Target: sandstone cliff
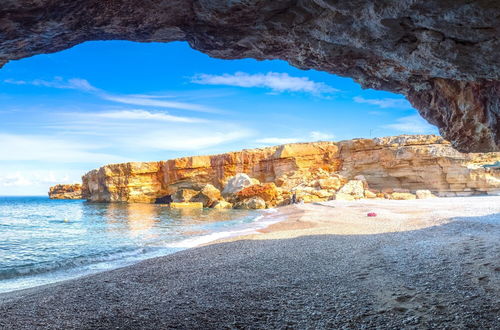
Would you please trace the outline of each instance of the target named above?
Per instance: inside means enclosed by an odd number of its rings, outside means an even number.
[[[418,135],[404,135],[400,136],[370,139],[358,139],[336,142],[300,143],[207,156],[195,156],[155,162],[114,164],[101,167],[83,175],[82,197],[94,202],[142,202],[151,203],[161,200],[169,201],[174,194],[183,195],[186,189],[192,192],[191,198],[209,184],[222,191],[229,179],[240,173],[245,173],[255,181],[247,184],[264,183],[275,183],[279,198],[275,203],[286,201],[295,190],[304,195],[303,200],[309,201],[331,199],[338,193],[338,197],[347,195],[359,197],[354,186],[340,189],[350,180],[356,177],[361,183],[361,190],[371,188],[373,192],[366,190],[364,196],[383,197],[386,192],[408,193],[427,188],[440,196],[455,196],[500,193],[500,170],[481,166],[500,160],[500,153],[478,153],[464,154],[453,149],[450,143],[438,136]],[[255,187],[249,191],[264,191],[266,187]]]
[[[50,189],[48,195],[49,195],[50,199],[82,199],[82,185],[80,184],[61,184],[50,187]]]

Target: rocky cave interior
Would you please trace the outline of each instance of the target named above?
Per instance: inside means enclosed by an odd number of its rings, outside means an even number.
[[[266,59],[281,59],[300,69],[314,69],[352,78],[364,87],[403,94],[427,121],[438,127],[442,136],[451,142],[456,149],[463,152],[487,152],[500,150],[500,43],[500,3],[495,0],[470,1],[466,0],[390,0],[382,1],[360,0],[345,1],[325,0],[297,0],[275,1],[253,0],[179,0],[147,1],[125,0],[117,1],[27,0],[5,0],[0,6],[0,68],[9,61],[40,54],[60,51],[89,40],[126,40],[142,42],[187,41],[191,47],[216,58],[229,59],[245,58]]]

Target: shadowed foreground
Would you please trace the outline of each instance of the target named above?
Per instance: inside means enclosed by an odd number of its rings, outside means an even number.
[[[29,328],[215,328],[231,327],[272,328],[382,327],[386,328],[439,327],[462,328],[498,328],[500,323],[500,233],[499,214],[480,217],[456,219],[447,224],[414,231],[371,235],[320,235],[278,240],[255,240],[224,243],[188,250],[165,257],[145,261],[136,265],[46,287],[0,296],[0,328],[14,329]]]

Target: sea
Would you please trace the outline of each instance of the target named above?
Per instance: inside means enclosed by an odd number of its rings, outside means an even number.
[[[26,197],[0,197],[0,293],[18,290],[61,281],[133,264],[145,259],[166,255],[212,241],[233,236],[250,234],[273,223],[264,216],[266,211],[195,209],[170,209],[164,205],[148,204],[102,203],[91,203],[81,200],[52,200],[46,197]]]

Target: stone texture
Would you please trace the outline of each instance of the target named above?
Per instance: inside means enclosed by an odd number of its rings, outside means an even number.
[[[268,183],[264,184],[258,184],[249,186],[243,189],[236,194],[238,199],[245,199],[253,197],[258,197],[262,198],[265,202],[275,202],[278,197],[278,193],[276,185],[273,183]]]
[[[202,203],[204,207],[210,207],[215,204],[222,198],[221,193],[219,190],[212,185],[211,184],[207,184],[198,194],[191,199],[192,202],[200,202]]]
[[[198,195],[198,191],[190,189],[178,189],[172,196],[172,201],[177,203],[184,202],[190,202],[194,196]]]
[[[165,161],[142,163],[130,163],[107,165],[83,175],[83,194],[89,201],[104,202],[154,202],[160,198],[176,194],[179,190],[188,189],[199,192],[209,183],[217,189],[230,186],[232,191],[238,192],[258,181],[276,184],[278,193],[276,205],[286,205],[290,201],[292,190],[305,200],[318,201],[332,199],[337,193],[337,199],[342,198],[342,194],[353,196],[352,182],[345,186],[350,179],[360,176],[356,183],[355,198],[362,198],[366,195],[367,185],[378,198],[394,192],[414,193],[418,190],[426,189],[440,196],[450,196],[494,193],[500,190],[500,169],[481,166],[494,163],[500,159],[500,153],[476,153],[466,154],[456,151],[451,144],[440,137],[431,135],[405,135],[392,137],[369,139],[358,139],[336,142],[315,142],[246,150],[210,156],[187,157]],[[233,202],[234,194],[227,194],[226,201]],[[232,184],[241,181],[245,184]]]
[[[173,202],[169,204],[170,208],[177,209],[182,209],[186,208],[191,209],[189,208],[199,209],[203,208],[203,203],[199,202]]]
[[[0,5],[0,67],[9,61],[39,54],[59,51],[89,40],[127,40],[145,42],[187,41],[191,47],[214,57],[226,59],[247,58],[264,59],[281,59],[301,69],[314,69],[352,78],[364,87],[395,92],[405,95],[427,120],[440,127],[441,133],[461,151],[500,151],[499,117],[500,113],[499,90],[500,64],[498,53],[500,48],[499,29],[500,3],[496,1],[393,0],[389,1],[358,0],[346,1],[304,0],[299,1],[223,0],[120,1],[22,0],[4,0]]]
[[[222,201],[219,201],[214,205],[213,206],[214,209],[231,209],[233,208],[233,204],[225,201],[224,200],[220,200]]]
[[[390,194],[389,199],[398,200],[414,200],[417,198],[416,195],[415,195],[411,193],[397,192],[393,192],[395,193]]]
[[[234,208],[239,209],[265,209],[266,207],[266,203],[262,198],[258,197],[251,197],[238,202],[234,205]]]
[[[82,199],[82,185],[80,184],[60,184],[50,187],[49,192],[48,194],[50,199]]]
[[[233,177],[229,179],[223,190],[222,194],[227,195],[236,194],[243,189],[252,185],[256,182],[246,174],[242,173],[239,173]]]
[[[415,194],[417,199],[422,199],[435,198],[436,196],[432,194],[432,192],[428,190],[417,190]]]
[[[364,197],[364,181],[360,180],[350,180],[339,190],[338,195],[342,194],[343,195],[351,195],[354,199],[359,199]]]

